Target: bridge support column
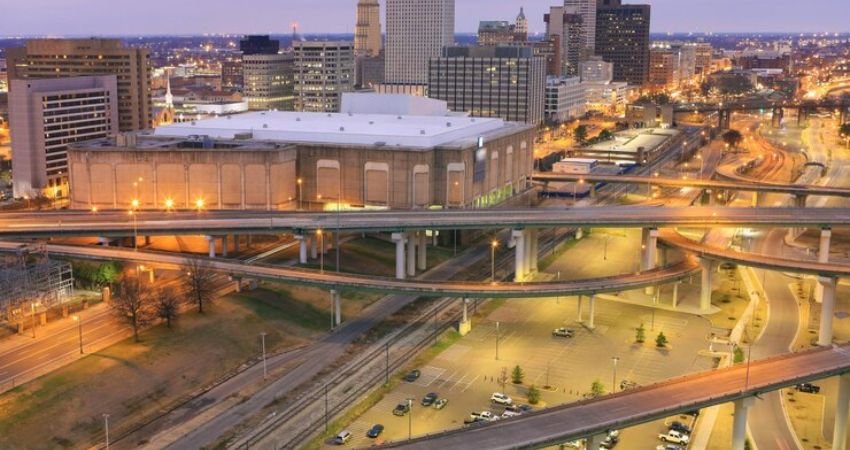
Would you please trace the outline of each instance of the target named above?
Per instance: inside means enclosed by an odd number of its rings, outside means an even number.
[[[672,303],[673,308],[677,308],[678,306],[678,292],[679,284],[680,284],[678,281],[673,284]]]
[[[595,295],[591,295],[589,298],[589,318],[587,326],[588,329],[593,330],[595,329]]]
[[[832,345],[833,333],[833,329],[832,325],[834,313],[835,303],[836,279],[831,277],[819,277],[818,281],[822,291],[822,298],[820,324],[818,342],[818,346],[828,346]]]
[[[221,239],[222,255],[223,257],[227,258],[228,256],[229,237],[228,235],[224,235]]]
[[[406,277],[405,263],[405,253],[406,233],[393,233],[391,236],[396,245],[396,278],[403,281]]]
[[[538,261],[539,229],[529,229],[525,230],[526,248],[526,253],[527,257],[526,266],[527,275],[530,276],[537,272],[538,266]]]
[[[309,237],[310,239],[310,258],[314,260],[318,258],[318,243],[319,239],[317,235],[313,235]]]
[[[512,237],[515,242],[515,282],[520,282],[525,281],[527,269],[525,265],[527,258],[526,254],[527,252],[527,243],[525,237],[525,230],[512,230]]]
[[[239,253],[240,249],[240,235],[234,235],[234,251],[235,253]]]
[[[97,240],[98,244],[105,247],[108,247],[110,242],[110,239],[106,237],[98,237]]]
[[[807,203],[808,196],[804,194],[794,195],[794,206],[798,208],[805,208]]]
[[[819,263],[829,263],[829,255],[831,243],[831,228],[822,228],[821,231],[819,246],[819,250],[817,255]],[[822,303],[823,299],[823,287],[819,282],[815,287],[815,299],[818,303]]]
[[[580,295],[577,298],[577,318],[576,322],[579,323],[583,323],[583,297],[584,296]]]
[[[208,254],[209,258],[215,258],[216,256],[216,241],[214,236],[210,236],[208,235],[204,237],[208,242]]]
[[[606,436],[605,434],[598,434],[591,437],[587,439],[587,444],[585,448],[588,450],[597,450],[601,448],[601,443],[605,440]]]
[[[846,450],[847,431],[848,421],[848,413],[850,410],[850,374],[846,374],[839,376],[839,383],[836,408],[836,413],[833,436],[832,447],[833,450]]]
[[[753,404],[753,400],[752,396],[747,398],[740,399],[734,402],[734,413],[732,439],[732,450],[744,450],[746,438],[746,429],[748,409]]]
[[[468,314],[468,307],[469,299],[465,298],[462,300],[463,310],[462,319],[459,324],[458,331],[461,336],[464,336],[470,332],[472,327],[472,324]]]
[[[701,269],[701,282],[700,305],[700,312],[704,314],[709,312],[711,305],[711,300],[714,266],[713,262],[707,259],[701,259],[700,261]]]
[[[146,246],[150,246],[151,244],[151,236],[147,235],[144,238],[144,245]]]
[[[753,193],[751,206],[755,208],[755,207],[759,207],[760,204],[763,203],[763,193],[759,191],[754,191]]]
[[[341,323],[342,319],[341,310],[341,293],[337,290],[331,290],[331,295],[333,304],[334,324],[334,328],[338,327]]]
[[[657,260],[657,248],[658,230],[655,228],[644,228],[642,232],[642,252],[641,271],[648,271],[656,268]],[[647,295],[651,295],[656,291],[654,286],[645,287],[645,292]]]
[[[406,266],[406,271],[407,275],[412,277],[416,275],[416,243],[418,239],[418,236],[416,232],[407,232],[407,243]]]
[[[417,268],[422,271],[425,271],[427,268],[427,238],[426,234],[424,230],[421,230],[418,235],[417,262]]]
[[[307,238],[303,235],[295,235],[295,239],[299,242],[299,264],[307,264]]]

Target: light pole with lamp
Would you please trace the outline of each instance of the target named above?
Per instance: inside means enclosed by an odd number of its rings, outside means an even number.
[[[320,273],[324,274],[324,249],[323,238],[324,240],[323,234],[321,229],[317,229],[316,233],[319,239],[320,266]]]
[[[621,358],[617,356],[613,356],[611,359],[613,364],[613,368],[612,389],[612,393],[616,393],[617,389],[616,381],[617,375],[617,366],[620,359]]]
[[[103,414],[104,421],[105,435],[105,446],[106,450],[110,449],[109,448],[109,423],[108,418],[109,420],[109,414]]]
[[[496,282],[495,277],[495,253],[497,246],[498,248],[499,243],[498,241],[494,239],[491,243],[491,282],[494,283]]]
[[[267,334],[266,332],[260,332],[262,350],[263,372],[263,380],[265,381],[267,378],[267,372],[266,353],[265,338]]]
[[[84,354],[83,345],[82,322],[81,316],[75,315],[74,314],[73,319],[78,324],[79,346],[79,352],[81,355]]]
[[[412,420],[413,410],[414,400],[416,399],[410,398],[407,399],[409,406],[408,416],[409,418],[409,429],[408,440],[412,440]]]
[[[138,239],[137,226],[136,210],[139,207],[140,203],[138,199],[133,199],[131,202],[131,208],[129,212],[133,219],[134,239],[133,245],[134,251],[137,251],[137,243]]]
[[[300,212],[303,208],[303,181],[302,177],[297,179],[298,197],[298,209]]]
[[[500,323],[498,320],[496,323],[496,348],[495,359],[499,361],[499,350],[500,330]]]

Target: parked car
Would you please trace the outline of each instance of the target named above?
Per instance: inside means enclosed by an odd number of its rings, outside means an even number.
[[[440,398],[434,402],[433,405],[434,408],[440,410],[444,408],[448,402],[449,401],[445,398]]]
[[[512,417],[516,417],[522,414],[519,412],[514,411],[510,410],[505,410],[503,414],[501,416],[502,419],[507,419]]]
[[[351,438],[352,434],[349,430],[345,430],[340,432],[340,433],[336,435],[333,441],[335,445],[343,445],[347,443]]]
[[[412,402],[409,398],[400,402],[393,410],[393,414],[397,416],[403,416],[409,412]]]
[[[488,411],[484,411],[480,412],[472,412],[467,419],[463,422],[467,424],[478,422],[484,422],[498,420],[498,416],[495,416],[492,412]]]
[[[490,400],[495,403],[501,405],[510,405],[513,403],[511,397],[503,393],[497,392],[493,393]]]
[[[438,394],[433,392],[426,394],[421,401],[421,405],[427,407],[433,405],[438,398]]]
[[[523,404],[515,404],[513,403],[509,405],[504,406],[506,411],[510,411],[518,413],[524,413],[530,411],[534,409],[529,405]]]
[[[820,387],[816,385],[809,383],[803,383],[795,386],[795,389],[800,392],[807,393],[816,394],[820,392]]]
[[[556,337],[563,337],[572,338],[575,334],[574,330],[565,328],[566,327],[559,327],[561,328],[557,328],[552,331],[552,335]]]
[[[683,423],[678,421],[674,421],[670,424],[669,429],[671,430],[678,431],[678,432],[687,434],[691,434],[692,431],[690,427],[689,427]]]
[[[625,380],[625,379],[620,382],[620,390],[626,390],[633,389],[639,387],[639,386],[636,382],[629,380]]]
[[[406,382],[413,382],[417,380],[421,375],[421,373],[418,369],[414,369],[404,376],[403,380]]]
[[[381,424],[375,424],[366,433],[367,437],[372,438],[376,438],[380,436],[384,430],[384,426]]]
[[[681,444],[687,445],[689,441],[689,435],[673,430],[669,430],[666,434],[659,434],[658,438],[662,441],[666,443]]]

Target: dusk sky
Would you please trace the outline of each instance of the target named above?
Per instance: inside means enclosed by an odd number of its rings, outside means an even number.
[[[25,35],[64,35],[230,33],[288,32],[291,22],[299,22],[303,33],[352,32],[356,0],[56,0],[0,0],[0,36]],[[649,0],[635,3],[648,3],[653,6],[652,27],[654,32],[680,31],[715,32],[738,31],[850,31],[850,0]],[[475,31],[479,20],[513,20],[521,5],[525,7],[532,32],[543,31],[542,15],[548,6],[557,4],[559,0],[457,0],[457,32]]]

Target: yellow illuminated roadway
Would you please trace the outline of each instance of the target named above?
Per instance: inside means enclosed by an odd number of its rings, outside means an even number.
[[[743,364],[723,369],[675,378],[655,384],[587,401],[558,406],[479,426],[441,433],[407,442],[385,445],[386,448],[401,448],[413,450],[476,448],[495,450],[502,449],[536,448],[603,433],[607,430],[625,428],[692,410],[732,401],[742,398],[832,376],[850,373],[850,347],[845,345],[782,356],[753,362],[748,366]]]
[[[164,235],[193,234],[254,234],[324,230],[361,231],[383,231],[520,228],[577,227],[608,227],[612,228],[712,226],[721,227],[831,227],[850,226],[850,208],[763,208],[622,206],[608,207],[555,209],[504,209],[346,212],[341,213],[220,211],[182,212],[140,212],[131,217],[122,211],[92,213],[78,212],[0,214],[0,238],[99,236]]]
[[[682,262],[666,267],[639,273],[600,278],[572,281],[521,283],[503,283],[404,281],[388,278],[268,266],[251,265],[225,260],[203,260],[212,269],[238,277],[256,278],[329,288],[341,289],[345,288],[432,297],[507,298],[533,298],[612,292],[640,288],[683,279],[699,268],[696,258],[688,257]],[[189,258],[180,255],[146,252],[137,252],[119,248],[48,245],[47,250],[52,255],[108,260],[121,260],[172,267],[185,267]],[[22,244],[0,242],[0,250],[12,251]]]
[[[819,186],[792,185],[788,184],[758,182],[705,180],[697,179],[692,177],[680,178],[645,176],[615,175],[589,175],[555,174],[535,174],[532,179],[539,182],[571,182],[580,181],[596,183],[615,183],[688,188],[731,190],[758,192],[782,193],[794,195],[808,195],[850,197],[850,189]],[[735,179],[746,180],[743,177],[739,178]]]

